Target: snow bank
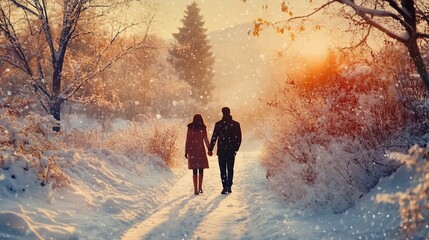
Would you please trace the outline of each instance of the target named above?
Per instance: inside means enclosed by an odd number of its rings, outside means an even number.
[[[327,141],[326,146],[315,144],[308,146],[297,146],[294,152],[295,156],[299,156],[300,151],[308,160],[307,164],[294,161],[281,152],[276,155],[273,159],[280,159],[284,160],[280,162],[275,162],[276,166],[269,166],[268,177],[271,183],[271,188],[280,193],[286,201],[293,203],[295,208],[309,210],[315,212],[327,212],[340,213],[355,205],[357,200],[365,194],[372,188],[377,185],[380,178],[388,176],[398,168],[400,164],[386,159],[382,151],[367,149],[358,142],[345,138]],[[360,159],[359,163],[356,159]]]
[[[297,208],[298,205],[284,200],[283,196],[270,194],[271,185],[262,177],[265,171],[262,167],[249,164],[246,171],[251,178],[247,179],[250,183],[245,185],[247,197],[242,199],[247,203],[250,214],[249,225],[252,226],[246,234],[252,239],[427,239],[429,235],[429,228],[425,217],[420,232],[412,232],[407,235],[402,235],[401,229],[405,220],[401,218],[400,204],[396,201],[388,202],[378,200],[380,196],[395,195],[399,192],[405,193],[421,184],[421,179],[414,169],[402,165],[390,176],[381,178],[376,186],[356,200],[354,206],[341,213],[334,214],[328,211],[323,211],[316,212],[308,208]],[[396,159],[400,154],[402,160],[411,157],[407,154],[395,153]]]
[[[0,109],[0,139],[1,143],[0,152],[0,239],[112,239],[119,236],[123,230],[137,221],[150,209],[157,205],[162,192],[169,187],[171,180],[176,174],[167,167],[164,161],[154,155],[147,156],[143,153],[134,153],[132,158],[105,148],[96,148],[82,149],[68,148],[61,140],[62,135],[51,131],[53,120],[33,114],[21,118]]]

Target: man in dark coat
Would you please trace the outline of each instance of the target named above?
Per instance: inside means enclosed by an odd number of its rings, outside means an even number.
[[[217,152],[220,171],[221,178],[223,187],[221,194],[231,193],[231,187],[233,184],[234,167],[235,159],[236,154],[240,147],[242,139],[240,124],[236,121],[233,120],[228,107],[223,107],[222,110],[223,116],[220,121],[216,122],[215,126],[209,147],[209,152],[208,153],[210,157],[214,154],[212,152],[217,140]]]

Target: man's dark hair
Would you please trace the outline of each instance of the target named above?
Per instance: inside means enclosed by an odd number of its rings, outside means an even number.
[[[225,116],[229,116],[230,114],[230,109],[227,107],[223,107],[222,110],[223,115]]]

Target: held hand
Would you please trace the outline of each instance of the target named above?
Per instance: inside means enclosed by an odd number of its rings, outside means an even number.
[[[208,151],[208,155],[211,156],[213,155],[212,151]]]

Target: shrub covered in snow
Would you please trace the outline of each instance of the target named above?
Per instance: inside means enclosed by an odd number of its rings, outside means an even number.
[[[20,117],[10,109],[4,107],[0,112],[0,176],[7,184],[3,184],[9,192],[14,193],[25,192],[26,189],[34,185],[44,186],[49,183],[53,187],[58,187],[68,183],[69,179],[63,172],[57,162],[56,145],[57,138],[52,129],[55,122],[51,117],[42,117],[34,113],[30,113],[24,117]],[[28,175],[32,177],[22,177]],[[27,181],[31,178],[31,183]]]
[[[142,127],[131,128],[128,134],[119,139],[116,145],[109,143],[98,130],[85,129],[81,131],[62,132],[58,133],[52,131],[52,127],[56,122],[50,117],[44,117],[31,113],[26,116],[21,116],[10,109],[0,108],[0,238],[25,239],[70,239],[103,237],[102,238],[116,238],[124,228],[129,227],[151,208],[155,207],[159,202],[156,195],[165,190],[165,186],[160,186],[161,178],[163,182],[174,174],[159,156],[146,154],[144,146],[137,146],[149,138],[144,137],[141,141],[139,135],[132,135],[131,131],[141,133]],[[115,151],[107,147],[123,147],[120,151]],[[132,149],[125,145],[135,143]],[[110,137],[118,136],[118,132]],[[147,132],[151,133],[149,126]]]
[[[178,133],[177,126],[174,124],[161,123],[153,121],[149,121],[147,125],[137,122],[131,122],[127,128],[122,130],[118,130],[111,133],[109,135],[103,144],[107,147],[127,155],[143,151],[148,154],[159,156],[168,166],[174,166],[178,151],[177,141],[178,137]]]
[[[177,141],[178,137],[178,131],[176,127],[169,127],[155,126],[152,133],[149,137],[147,144],[148,152],[156,155],[160,157],[165,161],[168,166],[175,166],[175,158],[177,157],[178,153]]]
[[[289,80],[278,91],[274,100],[268,102],[274,113],[269,125],[273,126],[270,132],[265,131],[266,149],[263,163],[267,169],[267,177],[272,182],[272,186],[290,202],[299,203],[298,206],[315,210],[328,208],[334,212],[342,212],[354,205],[356,200],[376,185],[381,177],[391,175],[401,164],[385,157],[385,150],[390,147],[403,148],[406,144],[394,142],[395,137],[400,134],[410,121],[402,102],[398,100],[398,93],[395,87],[395,79],[382,69],[381,65],[374,64],[371,69],[367,67],[347,68],[331,59],[319,69],[312,69],[313,72],[302,72],[298,79]]]
[[[137,159],[145,155],[153,155],[160,158],[167,166],[171,167],[175,165],[178,151],[177,141],[179,136],[176,123],[169,123],[158,120],[149,120],[144,122],[137,121],[129,122],[126,128],[114,130],[107,133],[103,134],[101,130],[96,128],[92,128],[83,130],[72,130],[63,134],[63,142],[70,148],[106,148],[126,156],[133,159]]]
[[[402,219],[401,230],[401,236],[405,239],[416,237],[420,239],[429,239],[429,225],[428,221],[429,217],[429,146],[427,143],[426,147],[420,147],[417,145],[412,146],[409,150],[407,154],[396,152],[389,153],[389,158],[405,164],[408,168],[412,169],[417,173],[416,176],[418,183],[417,185],[413,186],[406,192],[400,192],[393,194],[381,194],[377,196],[376,200],[380,202],[394,203],[398,203],[399,207],[399,212]]]
[[[145,124],[133,122],[125,129],[113,131],[106,135],[102,134],[100,130],[92,129],[76,130],[58,133],[52,131],[52,127],[57,122],[51,117],[43,117],[31,112],[25,116],[20,116],[14,111],[8,108],[1,108],[0,113],[0,176],[1,186],[5,187],[7,191],[13,194],[23,193],[29,188],[49,185],[49,189],[63,186],[70,183],[70,177],[65,170],[68,166],[73,165],[75,153],[71,158],[65,151],[77,151],[82,153],[99,149],[112,150],[137,162],[146,161],[152,161],[152,165],[160,165],[164,168],[175,165],[178,147],[177,146],[178,132],[175,124],[167,124],[156,122]]]

